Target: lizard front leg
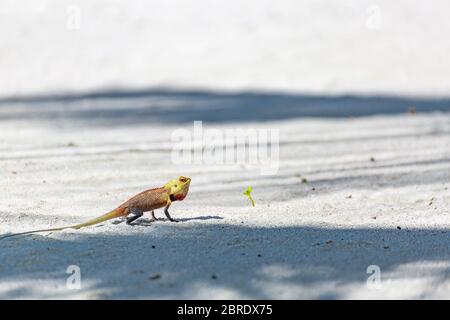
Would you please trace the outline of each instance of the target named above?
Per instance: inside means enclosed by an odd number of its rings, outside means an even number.
[[[137,208],[131,208],[129,211],[132,216],[129,218],[127,218],[126,222],[127,224],[131,224],[134,221],[142,216],[143,216],[143,211]]]
[[[168,208],[169,208],[171,204],[171,200],[169,199],[165,208],[164,207],[164,212],[169,221],[174,222],[179,222],[179,220],[176,220],[171,217],[169,213]]]

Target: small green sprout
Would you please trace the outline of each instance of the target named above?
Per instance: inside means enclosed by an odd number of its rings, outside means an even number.
[[[252,187],[250,186],[242,193],[248,197],[252,204],[252,206],[255,206],[255,203],[251,195],[252,189]]]

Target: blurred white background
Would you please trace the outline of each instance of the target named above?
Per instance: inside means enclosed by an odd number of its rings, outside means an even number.
[[[416,0],[378,1],[354,0],[333,1],[329,0],[235,1],[202,0],[194,1],[168,0],[161,1],[75,0],[0,0],[0,97],[38,93],[79,92],[113,87],[138,88],[158,86],[208,88],[227,90],[245,89],[298,91],[320,93],[384,93],[426,95],[447,95],[450,91],[450,2],[443,0],[429,2]]]

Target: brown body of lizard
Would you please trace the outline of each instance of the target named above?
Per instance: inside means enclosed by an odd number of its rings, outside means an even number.
[[[144,191],[134,196],[113,210],[99,217],[80,224],[65,227],[37,230],[7,235],[0,238],[0,240],[8,237],[33,233],[40,232],[58,231],[70,228],[74,229],[78,229],[118,217],[127,217],[127,224],[129,224],[140,217],[146,212],[151,211],[152,218],[156,220],[154,213],[155,209],[164,208],[165,215],[170,221],[177,222],[177,220],[172,219],[168,211],[168,209],[173,201],[180,201],[184,199],[188,193],[191,179],[186,177],[180,176],[179,178],[170,181],[160,188],[155,188]]]
[[[171,218],[168,212],[168,208],[173,201],[180,201],[184,199],[188,192],[179,194],[175,193],[171,194],[170,190],[164,187],[146,190],[134,196],[119,206],[116,210],[121,213],[121,216],[127,216],[131,214],[134,215],[126,221],[130,223],[140,216],[145,212],[152,211],[152,216],[155,220],[154,210],[165,207],[165,213],[167,217],[170,221],[177,221]]]

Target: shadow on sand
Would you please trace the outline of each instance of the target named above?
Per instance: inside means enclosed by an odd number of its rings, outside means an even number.
[[[418,268],[409,273],[400,269],[404,264],[419,263],[423,266],[431,262],[450,261],[450,230],[384,229],[376,228],[350,229],[323,228],[303,226],[265,228],[229,225],[223,220],[217,223],[195,225],[162,223],[148,227],[134,227],[127,235],[111,234],[80,234],[76,232],[66,236],[66,240],[59,240],[55,234],[49,237],[34,235],[2,241],[0,245],[0,282],[19,280],[24,281],[20,287],[5,292],[1,297],[9,299],[20,298],[30,293],[26,281],[39,279],[60,281],[59,293],[61,297],[73,293],[65,288],[67,266],[75,264],[81,267],[83,281],[89,289],[97,292],[96,298],[199,298],[213,297],[214,290],[225,290],[241,297],[262,298],[346,298],[344,292],[338,289],[355,284],[364,284],[368,278],[367,269],[368,265],[378,265],[386,278],[418,278],[429,270]],[[432,269],[433,281],[440,281],[449,275],[450,268],[446,265],[439,269]]]
[[[302,117],[323,117],[327,118],[367,116],[381,114],[397,114],[405,113],[412,108],[419,112],[450,111],[450,98],[420,98],[384,95],[321,95],[250,91],[236,92],[221,92],[206,90],[180,90],[168,88],[151,88],[143,90],[115,89],[77,94],[59,94],[6,97],[0,98],[0,120],[13,119],[38,119],[52,121],[63,119],[87,125],[113,125],[118,126],[146,124],[177,124],[200,120],[207,122],[248,122],[290,119]],[[6,106],[7,112],[2,111]]]

